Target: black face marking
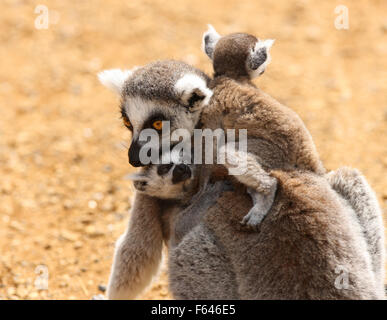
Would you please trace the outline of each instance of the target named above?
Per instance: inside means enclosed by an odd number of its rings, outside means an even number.
[[[147,182],[145,181],[134,181],[133,184],[136,189],[140,191],[144,191],[146,190]]]
[[[147,129],[152,128],[153,130],[153,126],[152,126],[155,121],[166,121],[170,120],[168,119],[161,113],[155,113],[148,117],[148,118],[144,123],[142,129]]]
[[[133,131],[133,128],[127,115],[123,106],[120,107],[121,118],[123,119],[125,127],[131,131]]]
[[[138,141],[132,141],[131,145],[128,151],[128,156],[129,162],[132,166],[137,167],[141,167],[145,166],[140,160],[139,153],[142,146],[139,143],[138,145]]]
[[[204,50],[205,48],[205,53],[209,56],[211,57],[213,53],[213,47],[210,46],[210,44],[211,40],[209,35],[206,35],[204,39],[205,46]]]
[[[260,48],[251,58],[249,62],[249,67],[253,70],[255,70],[267,60],[267,53],[266,48]]]
[[[188,105],[189,107],[193,107],[196,102],[201,101],[206,97],[202,96],[199,95],[195,92],[194,91],[188,101]]]
[[[157,167],[157,174],[160,176],[167,174],[170,170],[172,168],[173,164],[162,164]]]

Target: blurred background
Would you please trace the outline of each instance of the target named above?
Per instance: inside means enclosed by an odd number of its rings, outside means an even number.
[[[275,38],[276,42],[272,49],[272,62],[263,76],[256,81],[258,86],[299,113],[313,136],[326,167],[331,170],[346,165],[360,168],[376,192],[384,213],[387,209],[387,73],[387,2],[383,0],[331,1],[278,0],[232,1],[223,0],[209,1],[137,1],[131,0],[45,1],[1,0],[0,20],[0,299],[85,299],[102,292],[107,283],[112,257],[114,242],[126,227],[133,189],[126,176],[132,169],[126,161],[130,135],[120,122],[117,97],[98,83],[96,73],[107,68],[129,68],[159,59],[181,59],[211,74],[211,63],[200,50],[202,34],[210,23],[222,34],[240,31],[249,32],[261,38]],[[142,298],[170,298],[167,286],[166,268],[163,266],[160,277]],[[339,29],[345,25],[334,8],[344,4],[348,10],[348,29]]]

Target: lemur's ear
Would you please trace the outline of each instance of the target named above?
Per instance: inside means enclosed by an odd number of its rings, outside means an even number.
[[[132,70],[111,69],[109,70],[105,70],[99,73],[98,74],[98,78],[101,83],[108,88],[115,92],[119,95],[121,95],[124,84],[124,83],[131,75],[133,73]]]
[[[182,104],[190,109],[190,111],[196,111],[200,109],[208,104],[213,93],[211,89],[209,89],[207,85],[206,80],[198,75],[194,74],[184,74],[176,83],[174,87],[176,92],[180,97]]]
[[[271,60],[270,52],[269,51],[275,40],[269,39],[267,40],[258,40],[255,46],[250,53],[247,59],[247,66],[250,72],[250,78],[254,78],[262,74]]]
[[[213,27],[212,25],[208,25],[208,30],[203,34],[202,45],[202,49],[208,56],[212,61],[213,58],[213,53],[215,49],[216,44],[221,37],[216,31]]]

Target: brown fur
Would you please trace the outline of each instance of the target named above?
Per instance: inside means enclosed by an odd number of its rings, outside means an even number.
[[[249,187],[248,191],[253,199],[253,207],[241,222],[251,228],[256,229],[268,212],[273,202],[277,182],[269,174],[271,169],[295,169],[307,170],[320,174],[324,174],[325,170],[320,160],[311,136],[304,124],[295,112],[281,104],[271,97],[255,87],[251,80],[254,75],[263,73],[270,60],[269,48],[274,41],[260,41],[254,36],[241,33],[220,37],[211,26],[209,30],[203,37],[203,48],[212,60],[214,69],[214,78],[209,85],[213,92],[209,105],[203,109],[201,116],[202,127],[214,130],[220,128],[224,130],[233,129],[247,129],[247,155],[243,152],[225,147],[219,150],[226,155],[226,167],[231,170],[233,163],[246,164],[244,172],[235,176],[239,181]]]
[[[259,233],[240,231],[237,223],[250,207],[249,197],[243,191],[225,192],[218,200],[217,205],[211,208],[205,216],[203,221],[174,248],[170,252],[170,274],[171,290],[176,298],[189,299],[216,299],[220,298],[235,299],[383,299],[385,294],[376,286],[370,258],[362,232],[358,224],[353,221],[353,211],[349,206],[345,206],[324,178],[311,173],[296,171],[291,172],[277,171],[273,173],[279,182],[276,199],[271,211],[261,224]],[[335,284],[340,274],[340,267],[348,271],[348,289],[338,289]],[[211,286],[211,292],[205,288],[212,283],[216,283],[215,287]],[[237,288],[236,292],[229,288]]]
[[[315,193],[307,193],[299,185],[305,184],[305,188],[311,185],[305,177],[288,177],[286,171],[282,177],[278,172],[274,175],[280,182],[279,195],[271,212],[262,224],[260,233],[243,233],[239,227],[239,220],[252,205],[242,186],[242,192],[224,193],[216,205],[212,205],[207,199],[217,200],[219,196],[215,191],[204,193],[192,207],[185,208],[178,202],[163,201],[137,194],[128,229],[118,242],[108,290],[109,299],[133,298],[148,284],[155,273],[161,257],[162,241],[171,242],[171,288],[177,298],[305,298],[372,298],[381,296],[375,289],[371,274],[367,266],[371,265],[364,239],[358,231],[359,223],[348,219],[348,208],[333,195],[326,182],[321,182],[321,178],[310,173],[305,175],[312,181],[316,180]],[[208,108],[202,119],[209,117],[209,126],[245,126],[244,121],[250,125],[260,117],[261,121],[249,143],[249,150],[260,156],[263,168],[285,168],[298,166],[317,167],[316,171],[324,171],[318,160],[312,161],[314,156],[298,159],[299,150],[293,151],[292,138],[305,129],[302,124],[300,132],[296,128],[301,121],[296,115],[290,115],[292,121],[283,123],[284,117],[265,124],[275,114],[272,109],[289,110],[258,91],[251,97],[249,89],[254,90],[251,84],[243,85],[234,80],[221,76],[213,81],[218,81],[219,89],[215,97],[222,104],[220,109]],[[349,293],[332,289],[323,279],[333,280],[331,266],[342,263],[353,273],[353,290]],[[278,135],[274,132],[265,133],[265,125],[291,128],[289,139],[287,130]],[[294,210],[275,211],[280,203],[296,202]],[[211,111],[215,118],[222,111],[231,112],[219,124],[211,120]],[[304,149],[313,153],[314,147],[309,136],[302,145],[300,153]],[[299,263],[285,269],[281,257],[290,264],[293,255],[299,257]],[[327,192],[327,209],[318,203],[325,192]],[[140,86],[157,91],[157,84],[150,88],[146,82],[135,87],[141,92]],[[319,271],[314,269],[321,262],[325,268]],[[326,252],[321,245],[325,240],[329,245]],[[286,179],[293,181],[284,189]],[[242,99],[244,105],[239,105],[236,99]],[[251,107],[254,111],[254,118],[248,111]],[[295,187],[299,193],[288,193]],[[229,94],[224,90],[227,86],[231,88]],[[344,219],[332,219],[336,215]],[[305,193],[312,197],[304,199]],[[304,252],[303,241],[307,242]],[[310,215],[315,210],[317,215]],[[288,166],[287,157],[291,159]],[[200,205],[207,202],[205,207]],[[316,278],[316,282],[309,282]]]
[[[213,59],[214,77],[223,75],[234,79],[247,78],[250,76],[245,66],[249,56],[249,52],[251,51],[258,40],[255,36],[242,33],[235,33],[230,35],[220,38],[213,54]]]
[[[214,78],[210,85],[213,90],[213,96],[208,107],[204,108],[201,119],[204,127],[214,129],[218,128],[229,129],[248,129],[248,152],[258,156],[263,167],[270,169],[284,168],[286,169],[295,168],[309,170],[322,175],[325,171],[320,160],[311,136],[304,124],[297,114],[277,101],[261,90],[251,86],[247,86],[225,76]]]
[[[209,105],[202,112],[201,120],[204,127],[230,129],[247,129],[249,143],[247,151],[259,157],[261,165],[269,169],[279,168],[288,169],[294,168],[312,171],[321,174],[325,172],[320,160],[311,136],[301,119],[294,111],[283,105],[261,90],[256,88],[251,81],[251,73],[249,69],[252,51],[259,40],[253,35],[241,33],[236,33],[219,38],[213,50],[212,57],[214,72],[214,78],[210,83],[210,87],[213,91],[213,95]],[[258,61],[262,64],[269,58],[268,49],[264,51],[265,60]],[[204,48],[206,45],[206,40],[204,36]]]

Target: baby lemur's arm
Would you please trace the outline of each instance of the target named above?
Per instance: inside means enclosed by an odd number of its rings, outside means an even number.
[[[242,223],[255,230],[269,211],[273,204],[277,187],[277,182],[276,178],[272,177],[267,171],[262,168],[258,158],[244,151],[236,150],[234,146],[227,145],[220,147],[220,154],[223,154],[225,161],[225,166],[229,171],[230,174],[235,176],[235,178],[248,187],[248,192],[252,198],[253,202],[253,206],[247,215],[243,218]]]
[[[160,207],[157,199],[140,193],[136,193],[134,202],[128,227],[124,234],[117,240],[113,263],[109,280],[107,291],[107,295],[109,299],[132,299],[137,297],[150,283],[152,278],[156,273],[161,260],[162,254],[163,237],[160,216]]]

